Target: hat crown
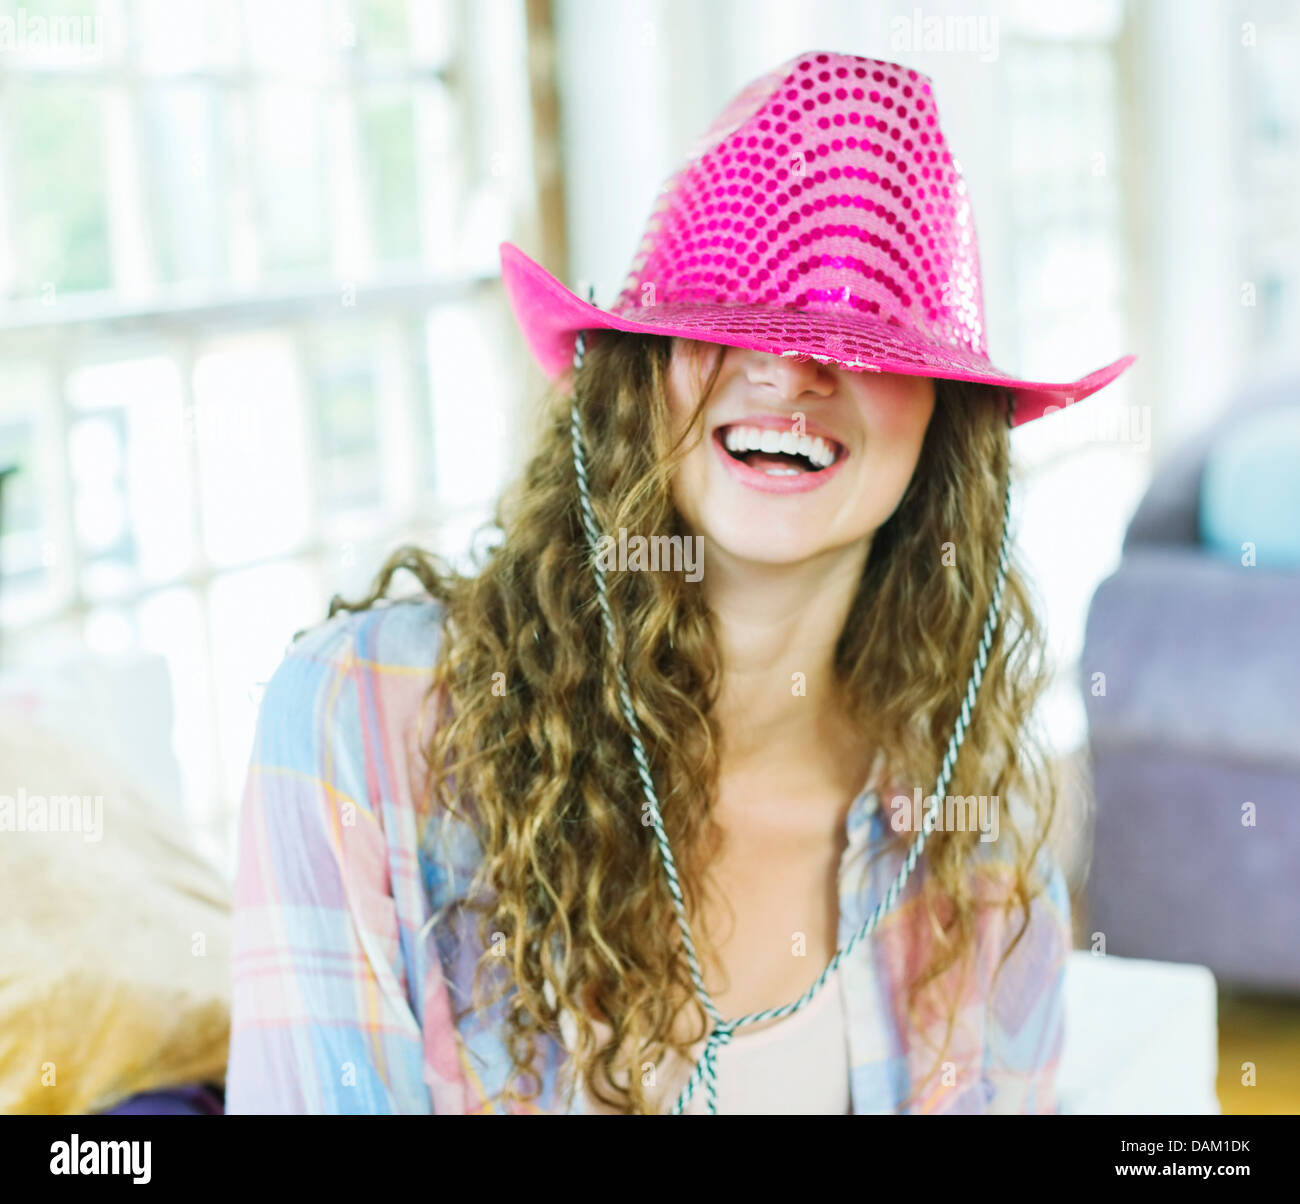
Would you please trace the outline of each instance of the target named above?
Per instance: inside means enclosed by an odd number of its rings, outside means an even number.
[[[942,132],[929,78],[908,67],[854,55],[812,51],[791,59],[743,87],[714,119],[656,198],[633,265],[611,310],[648,321],[648,306],[729,305],[853,315],[899,326],[966,353],[987,359],[977,238],[966,186]]]

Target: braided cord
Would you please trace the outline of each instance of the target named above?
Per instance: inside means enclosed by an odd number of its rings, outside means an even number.
[[[710,1116],[717,1113],[717,1055],[740,1027],[791,1015],[809,1004],[855,947],[872,932],[902,894],[932,832],[967,730],[1000,616],[1008,562],[1011,497],[1010,472],[1005,493],[1001,541],[993,591],[967,689],[920,830],[899,871],[874,910],[843,947],[838,950],[814,984],[802,996],[788,1004],[728,1020],[722,1016],[704,984],[687,918],[677,870],[662,820],[661,812],[621,656],[617,653],[617,634],[609,600],[605,570],[597,552],[600,536],[590,496],[576,388],[576,376],[585,356],[585,331],[577,334],[574,358],[575,392],[571,409],[572,451],[583,523],[590,548],[598,600],[604,624],[608,649],[616,668],[619,699],[630,733],[638,774],[660,852],[696,993],[714,1025],[703,1051],[672,1110],[673,1115],[682,1114],[703,1082]],[[1014,396],[1009,396],[1008,426],[1013,425]]]

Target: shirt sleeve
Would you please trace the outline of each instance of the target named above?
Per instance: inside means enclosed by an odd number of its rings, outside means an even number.
[[[1065,1010],[1065,973],[1072,942],[1069,893],[1064,874],[1055,859],[1044,855],[1041,863],[1046,877],[1045,888],[1031,901],[1029,925],[993,981],[987,1024],[984,1073],[990,1113],[1058,1113],[1056,1079],[1064,1036]],[[1004,931],[1008,945],[1024,922],[1021,910],[1011,909]]]
[[[362,678],[370,669],[353,653],[355,616],[345,614],[301,637],[273,674],[263,696],[240,813],[233,917],[232,1024],[227,1075],[227,1110],[231,1113],[431,1113],[430,1092],[422,1077],[422,1033],[409,1001],[373,756],[377,745],[364,704]]]

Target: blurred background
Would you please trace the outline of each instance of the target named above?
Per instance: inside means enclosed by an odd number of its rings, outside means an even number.
[[[261,691],[295,630],[319,622],[333,593],[361,593],[388,549],[409,538],[466,563],[500,488],[519,465],[543,381],[513,324],[498,277],[498,244],[508,239],[602,305],[618,293],[658,188],[720,106],[748,80],[802,50],[829,49],[900,61],[927,74],[973,198],[992,360],[1032,380],[1068,380],[1132,351],[1138,363],[1101,395],[1017,433],[1015,528],[1048,625],[1056,685],[1041,714],[1074,810],[1063,840],[1077,894],[1077,944],[1149,977],[1078,999],[1094,1030],[1071,1035],[1079,1105],[1104,1103],[1088,1041],[1110,1043],[1110,1084],[1164,1026],[1185,1069],[1149,1066],[1123,1104],[1173,1112],[1215,1097],[1230,1111],[1300,1110],[1300,689],[1300,434],[1300,7],[1285,0],[1079,0],[1073,3],[872,3],[820,0],[0,0],[0,712],[58,737],[54,761],[102,765],[164,808],[220,878],[233,870],[233,834]],[[29,737],[5,750],[0,794],[32,780]]]

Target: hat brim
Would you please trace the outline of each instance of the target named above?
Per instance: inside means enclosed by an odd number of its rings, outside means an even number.
[[[630,319],[584,301],[513,244],[504,241],[500,246],[503,283],[516,320],[535,359],[550,380],[559,379],[572,365],[575,334],[581,330],[608,329],[678,337],[745,348],[780,355],[804,354],[850,370],[874,371],[985,383],[1012,389],[1016,401],[1013,425],[1018,426],[1085,398],[1114,380],[1136,360],[1131,354],[1070,383],[1031,382],[1002,372],[984,358],[868,315],[793,309],[776,310],[762,305],[661,303],[643,308],[651,320]]]

